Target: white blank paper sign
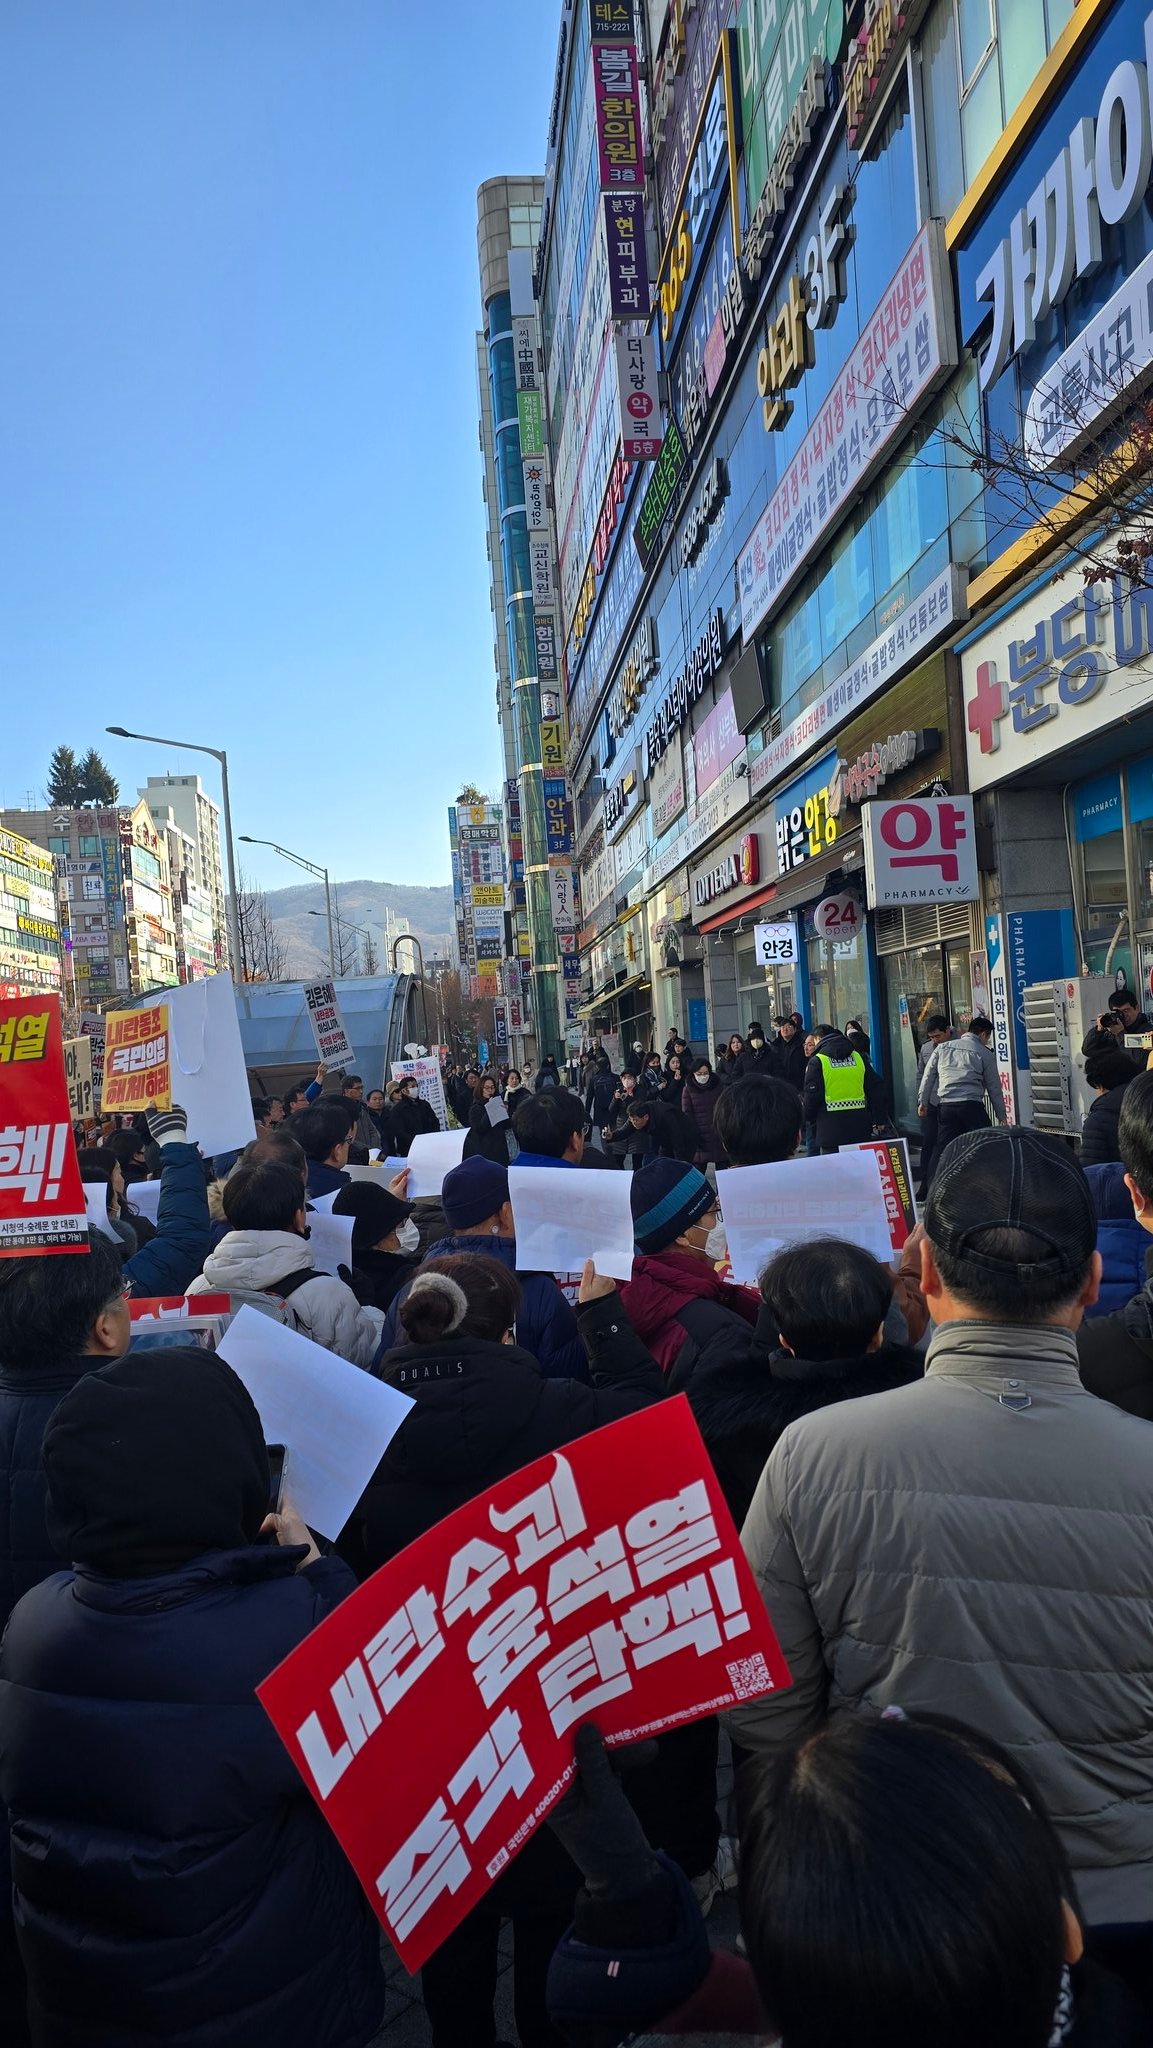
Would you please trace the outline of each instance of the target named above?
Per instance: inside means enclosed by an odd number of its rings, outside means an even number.
[[[863,1247],[886,1264],[891,1256],[891,1236],[877,1155],[846,1150],[834,1155],[717,1171],[717,1185],[734,1281],[755,1287],[765,1263],[783,1246],[822,1237],[838,1238]]]
[[[593,1258],[598,1273],[624,1281],[631,1278],[634,1250],[631,1192],[632,1174],[627,1172],[606,1173],[560,1168],[513,1168],[509,1169],[509,1187],[515,1227],[518,1271],[580,1272],[585,1260]]]
[[[410,1176],[406,1198],[413,1200],[424,1197],[439,1197],[446,1174],[461,1163],[466,1133],[459,1129],[452,1131],[420,1134],[414,1138],[406,1162]]]
[[[237,1313],[217,1351],[244,1383],[259,1413],[266,1443],[284,1443],[287,1453],[286,1492],[308,1526],[332,1541],[339,1535],[396,1432],[414,1403],[406,1396],[309,1339],[246,1305]]]

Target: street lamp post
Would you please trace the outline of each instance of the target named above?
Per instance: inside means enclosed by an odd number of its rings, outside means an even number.
[[[328,931],[328,949],[330,976],[335,980],[337,971],[336,966],[333,919],[329,874],[327,867],[319,866],[276,843],[246,835],[240,835],[240,843],[260,845],[268,847],[290,861],[323,880]]]
[[[238,972],[241,980],[245,980],[245,965],[240,940],[240,928],[234,844],[231,813],[227,755],[224,750],[205,745],[140,734],[120,727],[105,728],[110,735],[209,755],[220,763],[229,895],[228,900],[228,916],[229,938],[234,971]]]
[[[346,919],[337,912],[335,916],[335,923],[340,931],[350,931],[371,939],[371,932],[369,927],[360,925]],[[310,910],[307,914],[319,917],[323,914],[316,910]],[[341,967],[343,973],[343,948],[341,944]]]
[[[393,942],[391,953],[391,962],[393,973],[397,973],[397,955],[399,947],[404,944],[411,945],[419,963],[419,984],[421,997],[425,1044],[430,1043],[429,1032],[427,998],[425,986],[423,951],[420,941],[412,933],[401,933]]]

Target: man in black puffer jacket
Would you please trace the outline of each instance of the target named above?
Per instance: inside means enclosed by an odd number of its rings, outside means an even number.
[[[75,1559],[17,1603],[0,1650],[0,1804],[9,1808],[17,1928],[30,1988],[30,2019],[36,2048],[147,2048],[162,2040],[213,2048],[366,2048],[384,2016],[379,1928],[348,1862],[256,1697],[255,1689],[355,1587],[338,1558],[321,1558],[287,1502],[263,1544],[271,1480],[261,1421],[245,1388],[223,1361],[198,1350],[172,1349],[126,1358],[83,1375],[58,1406],[43,1439],[49,1529],[60,1560]]]
[[[713,1340],[704,1346],[681,1383],[674,1369],[669,1392],[685,1391],[738,1528],[743,1523],[766,1462],[785,1428],[800,1417],[832,1404],[905,1386],[923,1377],[924,1359],[909,1346],[884,1341],[884,1324],[892,1302],[892,1276],[867,1252],[842,1240],[829,1239],[797,1244],[776,1254],[760,1280],[763,1303],[756,1327],[743,1341]]]

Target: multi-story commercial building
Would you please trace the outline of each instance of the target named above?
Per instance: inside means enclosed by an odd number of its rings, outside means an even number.
[[[194,850],[194,869],[190,879],[208,896],[211,906],[215,966],[228,970],[230,961],[226,884],[222,856],[220,809],[205,791],[197,775],[150,776],[145,786],[138,792],[152,808],[170,809],[180,829],[191,840]]]
[[[520,1019],[520,1063],[560,1046],[565,1022],[565,973],[575,988],[575,911],[571,808],[565,776],[562,707],[557,650],[556,546],[544,414],[538,310],[533,291],[533,256],[541,220],[541,179],[496,178],[483,184],[478,195],[478,242],[484,327],[476,342],[499,706],[505,753],[505,816],[511,923],[501,982],[510,1017]]]
[[[508,985],[509,962],[512,955],[504,819],[501,805],[479,804],[450,806],[448,816],[455,917],[452,951],[461,975],[462,991],[470,1000],[494,1003],[495,1022],[502,1054],[511,1047],[515,1057],[521,1057],[519,1047],[510,1040]]]
[[[930,890],[922,872],[877,893],[867,864],[886,801],[906,807],[904,829],[920,831],[935,791],[965,801],[984,719],[986,779],[1007,764],[1024,648],[1058,632],[1048,603],[991,649],[965,622],[1024,575],[1030,540],[983,488],[980,455],[1074,335],[1104,313],[1150,242],[1140,149],[1100,148],[1094,166],[1101,235],[1035,251],[1018,278],[1019,226],[1070,132],[1078,89],[1105,135],[1148,134],[1147,86],[1110,82],[1112,64],[1143,62],[1143,17],[1135,0],[1072,7],[1072,0],[945,0],[901,11],[872,0],[782,8],[756,0],[570,0],[563,6],[536,277],[557,551],[557,630],[577,868],[586,1027],[659,1045],[674,1025],[700,1046],[794,1007],[810,1021],[865,1022],[903,1123],[912,1129],[919,1026],[935,1009],[959,1019],[989,995],[985,904],[1000,910],[1010,867],[1047,858],[1030,845],[1037,799],[1006,815],[1002,848],[979,832],[982,879]],[[1140,802],[1129,784],[1124,836],[1083,861],[1084,912],[1117,966],[1119,920],[1150,939],[1133,953],[1134,986],[1153,975],[1153,886],[1144,894]],[[1011,773],[1024,776],[1057,740],[1057,704],[1079,702],[1070,670]],[[1110,843],[1108,792],[1087,806],[1086,845]],[[1144,597],[1126,614],[1125,646],[1144,634]],[[1149,332],[1133,301],[1124,334]]]
[[[43,990],[63,992],[62,945],[54,861],[27,838],[0,824],[0,996],[9,997]]]
[[[216,906],[210,893],[197,879],[201,866],[195,840],[181,828],[171,807],[163,808],[154,801],[148,805],[157,832],[163,837],[167,853],[176,944],[177,976],[182,984],[216,973],[218,966]]]
[[[79,808],[5,813],[6,823],[56,859],[62,917],[67,918],[64,934],[78,1005],[87,1011],[110,1003],[118,996],[178,983],[176,931],[167,848],[144,800],[114,809]]]

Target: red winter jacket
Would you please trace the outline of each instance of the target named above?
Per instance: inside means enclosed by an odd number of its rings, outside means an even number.
[[[712,1264],[703,1258],[671,1248],[658,1254],[639,1254],[634,1258],[632,1278],[620,1288],[620,1298],[632,1324],[664,1371],[669,1373],[687,1343],[693,1342],[699,1350],[702,1332],[695,1328],[693,1338],[678,1319],[679,1311],[689,1302],[709,1303],[719,1332],[727,1321],[755,1324],[761,1300],[755,1292],[723,1282]]]

